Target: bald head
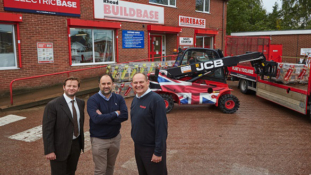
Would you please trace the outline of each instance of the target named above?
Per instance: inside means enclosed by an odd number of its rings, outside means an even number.
[[[148,79],[147,75],[146,75],[142,73],[137,73],[133,76],[132,81],[133,83],[134,81],[134,77],[139,76],[137,77],[142,77],[142,75],[145,79],[145,81],[148,81]]]
[[[114,81],[114,80],[111,75],[107,74],[105,74],[101,76],[98,81],[99,81],[99,83],[103,76],[104,77],[109,77],[113,83]]]
[[[132,80],[132,84],[134,92],[139,96],[143,95],[148,89],[149,87],[149,82],[146,75],[142,73],[138,73],[134,75]]]
[[[101,76],[101,77],[99,81],[99,86],[101,93],[107,97],[108,98],[112,92],[113,82],[113,80],[111,76],[109,75],[105,75]]]

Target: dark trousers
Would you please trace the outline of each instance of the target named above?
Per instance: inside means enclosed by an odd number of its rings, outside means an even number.
[[[63,161],[52,160],[50,161],[51,169],[51,174],[54,175],[75,175],[75,173],[77,166],[79,158],[81,152],[80,137],[72,141],[71,150],[69,155],[67,159]]]
[[[151,162],[152,157],[154,153],[154,147],[145,147],[138,145],[135,144],[135,157],[139,174],[140,175],[167,175],[166,156],[166,146],[165,149],[163,150],[162,157],[162,161],[158,163]]]

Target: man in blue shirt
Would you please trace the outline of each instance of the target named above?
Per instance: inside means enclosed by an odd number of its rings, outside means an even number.
[[[113,79],[110,75],[104,75],[100,78],[99,85],[100,91],[89,98],[87,105],[87,111],[90,117],[90,135],[91,139],[92,147],[93,160],[95,164],[95,168],[94,175],[113,175],[114,167],[117,156],[119,151],[120,145],[121,136],[120,134],[121,122],[128,120],[128,114],[127,107],[124,100],[122,96],[114,93],[112,93]]]
[[[158,94],[154,92],[149,89],[149,82],[145,74],[139,73],[134,75],[132,82],[132,85],[136,95],[133,100],[131,106],[131,122],[132,126],[131,135],[133,140],[135,144],[135,157],[138,169],[139,175],[167,175],[166,158],[166,147],[167,131],[168,125],[167,121],[165,104],[163,98]]]

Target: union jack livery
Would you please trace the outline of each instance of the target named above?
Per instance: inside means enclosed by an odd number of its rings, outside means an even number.
[[[174,102],[175,103],[186,105],[207,104],[219,106],[220,105],[222,110],[223,108],[226,113],[233,113],[238,109],[239,103],[238,99],[234,96],[230,94],[231,89],[229,89],[227,83],[217,83],[207,80],[203,81],[193,82],[186,80],[189,78],[183,78],[178,80],[169,78],[167,75],[168,72],[165,70],[160,70],[156,81],[150,81],[150,86],[151,90],[161,95],[165,102],[166,107],[168,112],[170,112],[174,106]],[[228,100],[219,104],[219,97],[223,97],[221,101]]]
[[[158,78],[158,82],[161,87],[161,90],[167,92],[171,93],[175,93],[178,97],[180,102],[180,104],[215,104],[220,91],[226,89],[222,87],[220,87],[214,88],[212,93],[207,93],[206,89],[213,88],[213,87],[209,85],[189,82],[178,80],[174,80],[170,79],[164,75],[159,74]],[[161,72],[165,72],[162,69]]]
[[[219,107],[222,112],[227,113],[233,113],[237,111],[240,105],[238,98],[231,94],[231,90],[226,83],[227,73],[227,67],[235,66],[239,63],[249,61],[255,69],[255,74],[266,75],[277,74],[268,70],[275,70],[265,68],[265,58],[263,54],[259,52],[247,53],[247,54],[230,57],[223,57],[221,50],[217,50],[202,48],[190,48],[185,50],[180,50],[173,67],[165,69],[158,70],[153,74],[149,74],[150,86],[151,90],[161,95],[165,102],[167,114],[173,109],[175,103],[186,105],[207,104],[211,104]]]

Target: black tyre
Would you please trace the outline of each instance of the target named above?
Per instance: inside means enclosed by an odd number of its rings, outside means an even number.
[[[248,81],[243,79],[240,79],[239,84],[240,91],[245,94],[251,93],[250,92],[250,90],[248,88]]]
[[[224,94],[226,95],[222,95],[219,99],[219,100],[218,104],[221,111],[225,113],[230,114],[234,113],[238,110],[240,103],[238,99],[238,98],[231,94]]]
[[[174,106],[174,102],[172,96],[168,94],[160,94],[164,100],[166,109],[166,113],[168,113],[172,110]]]

